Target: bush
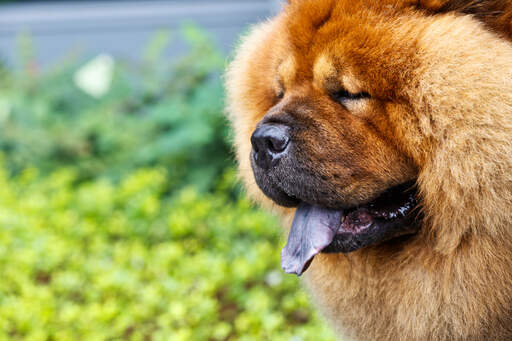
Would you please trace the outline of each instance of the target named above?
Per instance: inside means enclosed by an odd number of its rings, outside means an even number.
[[[168,45],[169,35],[164,32],[157,34],[147,48],[142,62],[138,64],[117,62],[110,91],[103,97],[95,98],[85,93],[76,86],[74,78],[80,65],[70,62],[63,67],[41,73],[32,57],[30,38],[25,36],[20,39],[25,68],[19,72],[0,72],[0,150],[4,153],[9,172],[14,175],[29,165],[35,166],[46,174],[62,167],[73,167],[79,181],[100,177],[119,178],[138,168],[158,165],[166,167],[172,179],[177,180],[168,184],[173,189],[192,184],[204,190],[210,190],[221,173],[231,164],[229,150],[227,123],[223,115],[223,91],[220,76],[225,61],[210,43],[208,37],[193,27],[184,27],[183,36],[190,45],[190,52],[177,60],[168,61],[160,55]]]
[[[0,163],[0,298],[0,340],[317,340],[333,339],[311,308],[295,277],[283,275],[279,267],[280,231],[274,218],[253,208],[237,189],[229,149],[227,124],[222,114],[223,94],[220,77],[224,60],[197,29],[188,26],[183,33],[191,45],[190,53],[178,61],[168,62],[160,56],[169,39],[168,33],[159,33],[147,48],[143,62],[137,65],[116,61],[112,85],[104,96],[89,95],[78,88],[76,78],[84,68],[73,64],[42,73],[32,58],[30,38],[21,38],[25,68],[17,72],[0,67],[0,149],[3,153]]]
[[[296,278],[282,275],[279,269],[279,230],[273,218],[252,208],[248,201],[241,199],[232,203],[221,193],[203,195],[193,188],[184,188],[171,200],[162,197],[168,176],[163,168],[139,170],[127,176],[116,186],[110,181],[100,180],[73,185],[77,173],[65,169],[41,178],[36,169],[27,169],[11,180],[4,170],[0,175],[0,264],[3,273],[0,283],[0,332],[9,339],[48,340],[108,339],[203,340],[291,340],[327,340],[331,337],[311,310],[305,293],[299,289]],[[223,180],[230,185],[234,175],[230,171]]]

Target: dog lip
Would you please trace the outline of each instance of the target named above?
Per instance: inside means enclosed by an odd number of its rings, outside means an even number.
[[[292,195],[286,191],[283,186],[282,186],[271,177],[264,173],[262,169],[255,165],[255,156],[254,151],[251,151],[251,166],[253,170],[254,176],[256,183],[265,195],[277,204],[284,207],[297,207],[301,202],[301,200],[295,196]]]
[[[346,253],[358,250],[363,247],[380,243],[407,234],[412,234],[417,231],[413,212],[417,205],[415,196],[414,183],[410,182],[390,189],[370,203],[346,210],[340,209],[331,209],[302,202],[297,209],[290,231],[287,243],[281,254],[281,263],[285,272],[300,275],[307,270],[317,253]]]

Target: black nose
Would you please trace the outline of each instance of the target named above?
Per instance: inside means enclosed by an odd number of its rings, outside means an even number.
[[[286,154],[290,140],[289,133],[289,127],[281,124],[261,124],[254,132],[251,138],[255,161],[258,166],[266,170],[267,170],[274,166],[281,157]]]

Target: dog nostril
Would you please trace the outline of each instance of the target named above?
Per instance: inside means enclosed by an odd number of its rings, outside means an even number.
[[[276,135],[272,136],[269,136],[268,139],[267,144],[268,142],[268,147],[271,151],[279,153],[285,150],[289,142],[289,137],[286,135]]]
[[[275,165],[275,162],[284,155],[290,142],[289,129],[287,126],[279,124],[261,124],[254,132],[251,138],[251,143],[253,148],[254,158],[259,167],[267,169]]]
[[[253,149],[256,154],[260,153],[259,152],[259,148],[257,143],[252,142],[252,138],[251,140]]]
[[[288,132],[288,127],[282,125],[270,124],[263,124],[256,129],[251,138],[252,147],[256,153],[262,152],[273,152],[278,153],[284,151],[288,145],[290,140]]]

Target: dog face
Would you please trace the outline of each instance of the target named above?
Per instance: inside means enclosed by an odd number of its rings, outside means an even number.
[[[291,5],[277,23],[279,35],[268,37],[285,43],[274,42],[263,59],[265,65],[262,74],[254,74],[253,88],[247,90],[245,96],[252,96],[260,109],[252,119],[251,147],[248,157],[255,181],[265,195],[279,205],[298,208],[291,231],[288,244],[283,253],[283,266],[287,271],[301,274],[318,251],[331,252],[348,252],[404,234],[410,233],[416,229],[415,218],[411,212],[417,207],[412,189],[418,172],[413,158],[395,137],[399,133],[394,125],[392,112],[398,109],[388,103],[407,102],[403,88],[416,63],[414,43],[392,24],[401,17],[393,6],[378,4],[363,11],[347,2],[323,2],[303,1]]]
[[[446,12],[453,3],[438,1],[323,1],[297,0],[291,2],[282,15],[262,26],[248,38],[228,74],[228,87],[232,114],[244,115],[233,117],[241,173],[252,195],[261,201],[270,200],[280,206],[297,207],[287,246],[283,252],[283,268],[301,275],[317,252],[350,252],[400,236],[416,232],[422,224],[419,212],[426,193],[416,193],[415,186],[424,177],[436,155],[456,133],[449,132],[462,118],[469,126],[476,117],[460,117],[465,109],[452,107],[447,100],[451,96],[463,97],[467,83],[460,78],[484,71],[472,59],[479,40],[473,36],[490,35],[481,39],[495,39],[471,19],[450,14],[431,16],[428,11]],[[457,64],[451,66],[458,75],[450,73],[448,60]]]
[[[390,188],[412,180],[418,175],[413,160],[402,150],[394,137],[396,131],[389,111],[394,109],[386,104],[404,97],[401,80],[414,65],[414,55],[409,42],[400,42],[389,19],[382,21],[374,16],[354,10],[351,5],[324,4],[306,4],[290,8],[284,20],[288,45],[279,53],[279,57],[270,61],[267,75],[269,100],[267,106],[252,135],[251,164],[256,181],[264,193],[280,205],[295,206],[302,201],[331,208],[348,208],[369,202]]]

